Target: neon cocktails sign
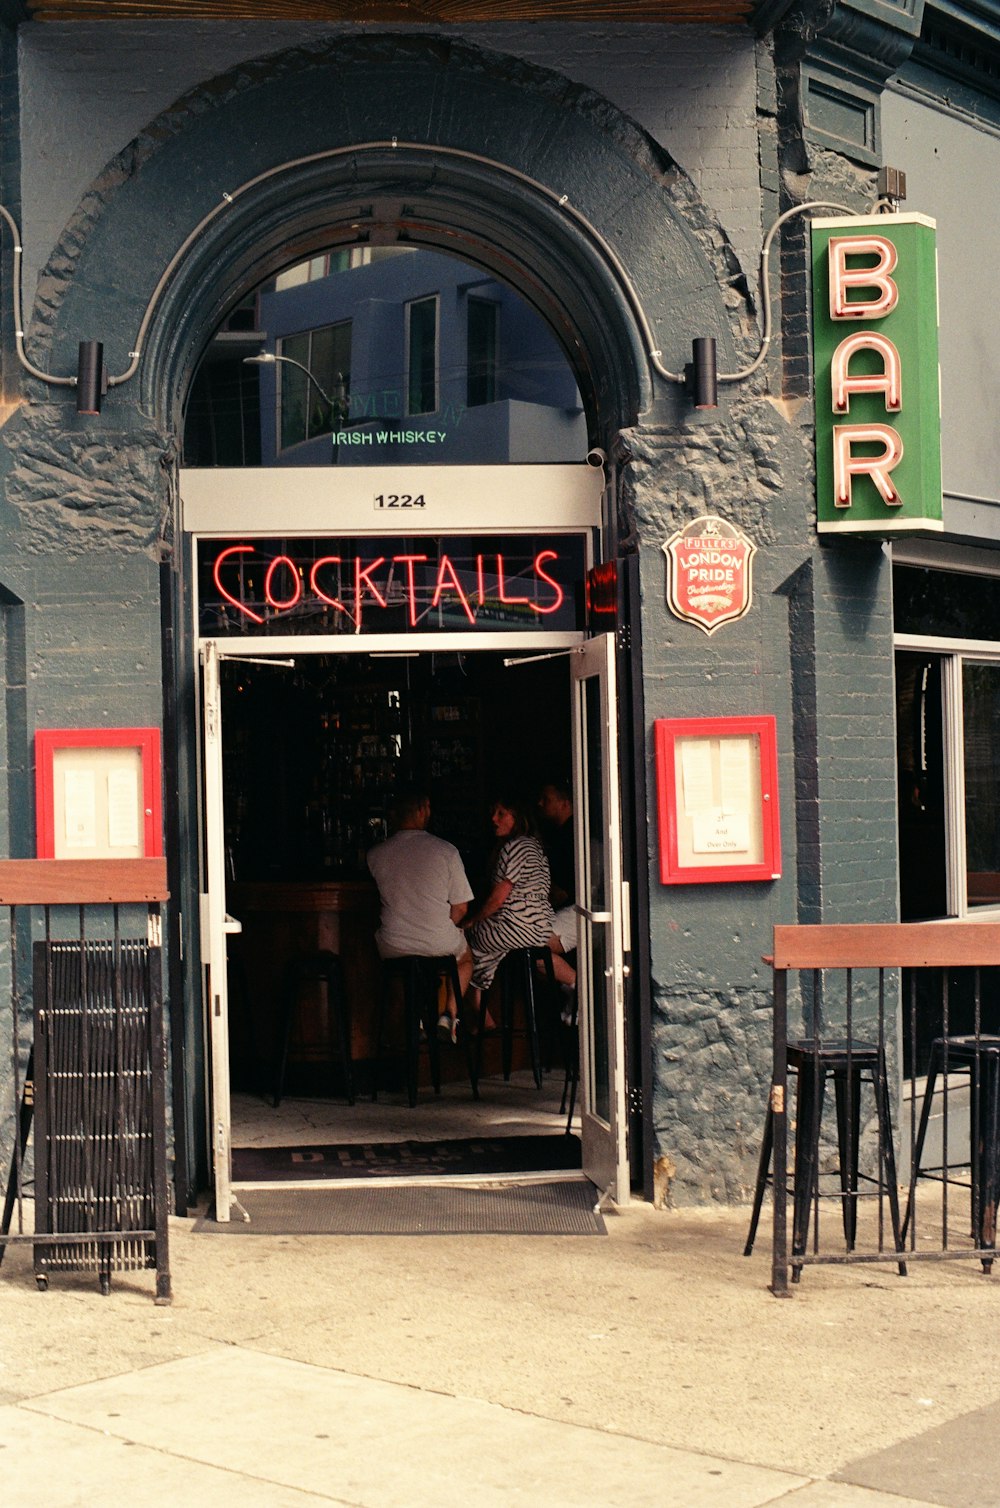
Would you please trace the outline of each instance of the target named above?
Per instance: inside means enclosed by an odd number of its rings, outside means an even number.
[[[939,383],[937,337],[937,276],[934,222],[918,215],[888,215],[819,221],[812,222],[814,359],[815,363],[817,527],[820,532],[892,534],[942,529]]]
[[[198,546],[200,631],[204,636],[262,634],[413,633],[481,629],[579,629],[583,627],[583,586],[586,568],[586,540],[583,534],[543,536],[490,536],[434,537],[201,539]]]

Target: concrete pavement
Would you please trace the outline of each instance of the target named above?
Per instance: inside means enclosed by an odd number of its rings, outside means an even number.
[[[350,1504],[373,1508],[494,1504],[683,1508],[893,1508],[1000,1506],[994,1439],[1000,1416],[1000,1377],[991,1342],[1000,1290],[974,1263],[912,1264],[909,1278],[883,1267],[809,1268],[793,1299],[779,1302],[768,1293],[768,1241],[745,1260],[746,1210],[657,1211],[635,1203],[607,1219],[608,1237],[257,1237],[197,1233],[191,1220],[171,1221],[174,1305],[154,1307],[152,1274],[118,1275],[107,1299],[87,1274],[54,1275],[48,1293],[36,1292],[27,1248],[10,1248],[0,1272],[0,1504],[74,1508],[102,1497],[144,1504]]]

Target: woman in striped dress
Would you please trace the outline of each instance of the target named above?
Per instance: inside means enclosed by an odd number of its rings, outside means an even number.
[[[482,994],[491,985],[500,962],[508,952],[528,946],[546,946],[553,933],[554,915],[550,900],[550,871],[546,854],[534,834],[528,807],[507,797],[495,801],[490,814],[497,840],[492,866],[490,891],[480,905],[474,907],[463,921],[474,960],[472,983],[465,1000],[476,1011]]]

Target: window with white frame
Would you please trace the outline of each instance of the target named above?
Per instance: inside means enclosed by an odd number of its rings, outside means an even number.
[[[407,414],[412,416],[433,413],[439,409],[438,380],[439,300],[437,294],[406,303]]]
[[[499,337],[499,304],[494,300],[471,296],[467,300],[467,384],[466,403],[470,408],[495,402],[497,397],[497,380]]]
[[[352,325],[350,320],[284,337],[277,344],[279,395],[279,449],[284,449],[333,432],[345,423],[349,410]]]
[[[965,916],[985,907],[1000,906],[1000,577],[901,565],[893,568],[896,642],[896,707],[901,916],[904,921],[943,916]]]

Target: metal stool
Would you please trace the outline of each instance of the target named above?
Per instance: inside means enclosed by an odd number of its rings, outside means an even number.
[[[331,1034],[336,1044],[342,1069],[348,1104],[354,1105],[353,1063],[351,1045],[351,1019],[346,997],[341,959],[331,951],[321,950],[291,959],[286,966],[281,1034],[278,1068],[275,1080],[273,1102],[275,1109],[279,1106],[282,1096],[291,1039],[302,985],[313,981],[326,984],[328,1007],[331,1019]]]
[[[568,1020],[562,1015],[560,1022],[563,1046],[564,1070],[564,1081],[559,1113],[567,1115],[565,1131],[567,1135],[571,1134],[574,1113],[579,1082],[579,1009],[578,990],[574,988],[572,996],[572,1004]]]
[[[441,1093],[440,1054],[437,1033],[437,991],[441,978],[447,978],[459,1007],[462,995],[456,958],[452,955],[433,957],[406,955],[382,960],[382,982],[377,1013],[372,1093],[372,1100],[376,1101],[381,1067],[384,1020],[394,980],[400,979],[403,987],[404,1035],[408,1100],[411,1107],[417,1104],[417,1085],[422,1027],[429,1060],[433,1088],[436,1095]],[[478,1061],[466,1039],[466,1053],[473,1098],[478,1099]]]
[[[970,1087],[969,1124],[972,1221],[973,1238],[977,1249],[994,1250],[996,1245],[997,1202],[1000,1197],[1000,1036],[967,1034],[935,1038],[931,1045],[925,1094],[916,1138],[903,1234],[908,1231],[917,1179],[940,1173],[942,1182],[955,1182],[946,1178],[946,1167],[921,1174],[921,1161],[937,1078],[953,1071],[969,1074]],[[991,1273],[993,1257],[983,1257],[983,1272]]]
[[[551,951],[545,946],[532,946],[507,952],[498,971],[501,997],[499,1033],[501,1037],[503,1075],[505,1082],[509,1082],[512,1068],[515,1000],[519,986],[524,1008],[525,1031],[528,1041],[532,1070],[536,1088],[542,1087],[542,1071],[536,1000],[536,964],[541,963],[545,971],[549,988],[555,990],[555,980]],[[484,1031],[481,1027],[476,1036],[476,1076],[480,1077]],[[482,1005],[481,1022],[485,1017],[485,1000]]]
[[[859,1173],[860,1099],[862,1073],[868,1076],[873,1087],[878,1121],[880,1174],[884,1168],[896,1252],[903,1251],[885,1052],[874,1044],[855,1040],[822,1042],[804,1039],[786,1044],[786,1066],[797,1074],[792,1258],[805,1256],[811,1204],[818,1195],[820,1133],[826,1078],[832,1075],[835,1089],[840,1179],[844,1232],[848,1252],[855,1249],[859,1181],[878,1181]],[[743,1255],[751,1255],[773,1153],[774,1113],[769,1100],[765,1123],[751,1223]],[[801,1265],[793,1267],[793,1283],[801,1277]],[[899,1263],[899,1272],[905,1276],[905,1263]]]

